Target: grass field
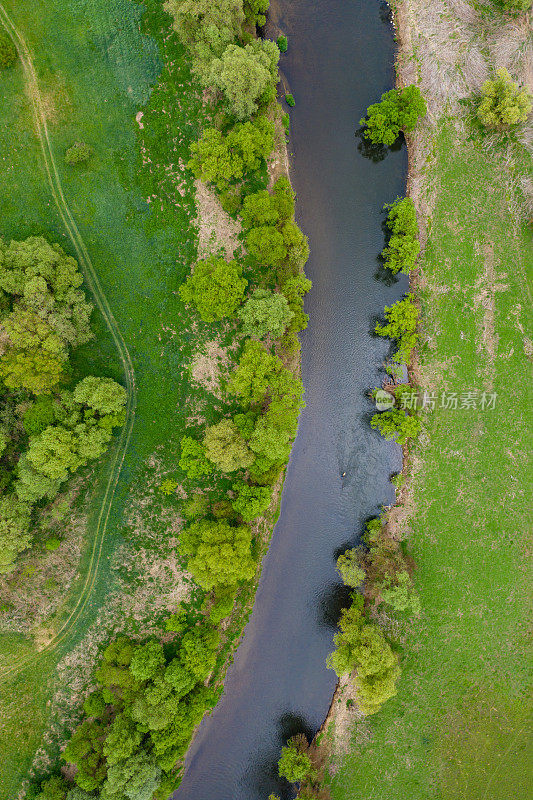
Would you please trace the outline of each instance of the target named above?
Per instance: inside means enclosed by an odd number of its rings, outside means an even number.
[[[0,800],[12,800],[26,776],[50,714],[50,700],[57,686],[56,664],[84,639],[117,582],[112,558],[124,541],[124,515],[155,475],[151,456],[157,453],[157,473],[164,476],[175,471],[180,439],[188,416],[198,411],[208,416],[206,389],[190,385],[186,364],[205,331],[192,335],[192,323],[175,293],[196,253],[195,209],[192,183],[183,166],[202,117],[201,101],[175,37],[168,37],[170,19],[161,13],[161,3],[149,0],[141,26],[142,8],[129,0],[36,0],[4,0],[3,6],[27,44],[34,65],[48,125],[51,152],[68,209],[76,223],[116,323],[130,353],[135,375],[136,412],[131,437],[99,550],[94,551],[92,537],[103,503],[119,440],[100,466],[91,496],[87,546],[80,568],[81,577],[62,611],[62,619],[50,621],[56,632],[76,605],[87,569],[93,570],[82,608],[52,647],[38,653],[29,637],[0,635],[0,666],[3,674],[0,733]],[[5,99],[1,109],[0,234],[7,239],[42,233],[75,255],[75,247],[54,204],[32,115],[28,84],[20,64],[0,76],[0,89]],[[124,369],[105,318],[94,312],[95,341],[77,352],[74,366],[80,375],[94,372],[124,381]],[[79,139],[92,145],[96,154],[89,169],[72,169],[64,163],[64,150]],[[154,498],[150,510],[152,528],[158,525],[162,548],[168,539],[161,499]],[[163,68],[162,48],[166,48],[165,62],[172,66]],[[135,117],[143,111],[142,129]],[[12,669],[21,660],[26,666]]]
[[[532,475],[527,462],[531,450],[530,403],[531,311],[528,289],[533,258],[532,233],[516,225],[509,175],[500,150],[483,149],[480,137],[469,140],[449,122],[442,125],[437,137],[434,171],[436,198],[419,290],[424,316],[419,376],[422,389],[437,394],[437,408],[425,414],[425,431],[412,450],[412,497],[407,538],[418,567],[415,578],[424,611],[408,636],[398,696],[387,703],[378,715],[354,727],[353,748],[333,781],[333,800],[435,800],[513,800],[527,796],[532,779],[529,740],[532,707],[528,691],[528,622],[530,607],[528,558]],[[439,408],[442,391],[458,393],[458,410]],[[477,409],[461,409],[461,393],[477,390]],[[495,410],[479,409],[482,392],[497,392]]]

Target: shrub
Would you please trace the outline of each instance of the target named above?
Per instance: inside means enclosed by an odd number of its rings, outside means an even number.
[[[181,298],[185,303],[194,305],[200,316],[204,322],[212,322],[234,315],[243,298],[248,281],[242,275],[242,270],[235,260],[227,262],[222,258],[212,255],[206,259],[197,263],[192,274],[186,280],[179,290]]]
[[[258,262],[266,266],[280,266],[287,256],[287,247],[286,247],[283,234],[275,226],[260,226],[249,231],[246,238],[246,243],[248,251]]]
[[[85,143],[77,141],[69,148],[68,148],[65,154],[65,161],[68,165],[73,166],[87,162],[93,154],[93,149]]]
[[[291,93],[286,93],[285,96],[285,100],[288,106],[293,108],[296,104],[294,97]]]
[[[184,503],[183,510],[183,514],[187,520],[192,520],[206,515],[209,508],[209,499],[203,494],[199,493],[195,493]]]
[[[45,549],[52,552],[56,550],[60,547],[61,543],[60,539],[56,537],[50,537],[44,542]]]
[[[231,111],[239,120],[247,119],[257,112],[259,105],[275,98],[275,86],[278,80],[277,69],[279,51],[275,44],[268,40],[255,40],[243,47],[231,44],[227,47],[221,57],[212,60],[209,84],[221,90],[225,96]]]
[[[13,65],[17,58],[17,51],[13,42],[6,32],[0,29],[0,69],[7,69]]]
[[[386,336],[397,341],[398,348],[392,359],[398,363],[408,363],[411,353],[417,342],[416,326],[417,326],[419,313],[414,301],[412,294],[408,294],[404,299],[395,303],[391,306],[385,308],[385,314],[387,325],[376,324],[375,332],[382,336]]]
[[[204,438],[205,453],[208,459],[223,472],[231,472],[249,467],[255,459],[254,455],[248,447],[237,426],[233,420],[224,419],[219,423],[208,428]]]
[[[391,607],[393,611],[404,612],[418,616],[421,609],[420,602],[409,573],[405,570],[397,573],[393,578],[387,576],[379,588],[380,598],[380,602]]]
[[[393,204],[386,206],[389,210],[387,225],[392,234],[387,246],[382,253],[385,267],[389,269],[395,274],[399,272],[408,273],[413,269],[420,251],[420,244],[418,240],[418,228],[414,203],[410,198],[398,198]]]
[[[414,415],[408,415],[405,411],[395,408],[390,410],[375,414],[371,417],[371,427],[378,430],[387,440],[394,439],[402,446],[406,444],[409,439],[414,438],[419,434],[421,426],[421,421]]]
[[[199,141],[191,145],[191,158],[189,165],[196,178],[214,183],[219,191],[227,190],[232,182],[242,180],[245,175],[257,171],[269,156],[274,146],[274,124],[263,115],[255,120],[237,124],[225,134],[216,128],[206,128]]]
[[[294,315],[290,308],[287,300],[284,295],[263,289],[256,289],[239,312],[243,325],[243,333],[248,337],[254,336],[260,339],[270,336],[278,339],[284,332]]]
[[[179,465],[186,473],[190,479],[195,480],[210,474],[213,470],[213,466],[207,457],[205,451],[205,447],[199,442],[188,436],[184,436],[181,441],[181,456],[179,461]]]
[[[497,69],[494,79],[484,81],[481,98],[477,111],[477,117],[484,126],[488,128],[500,129],[515,125],[521,122],[525,122],[532,108],[532,95],[527,89],[519,87],[505,68]]]
[[[280,52],[283,53],[287,52],[288,48],[288,39],[285,35],[281,35],[277,37],[276,43]]]
[[[251,555],[251,533],[247,525],[232,526],[226,521],[201,520],[192,524],[182,532],[180,540],[180,552],[189,557],[187,567],[197,584],[208,591],[216,586],[234,585],[243,580],[250,580],[255,573],[255,563]]]
[[[272,491],[270,486],[251,486],[241,482],[233,485],[233,490],[236,494],[235,498],[232,502],[233,509],[240,515],[245,522],[250,522],[267,510],[270,504],[272,497]]]
[[[377,144],[393,145],[401,131],[408,132],[413,130],[419,119],[427,113],[426,103],[418,88],[414,84],[399,90],[394,89],[384,93],[379,103],[372,104],[367,110],[367,117],[360,120],[360,124],[366,126],[364,134],[365,138]]]
[[[23,423],[25,430],[30,436],[39,434],[54,421],[54,402],[51,396],[45,395],[36,398],[35,402],[28,409],[23,416]]]
[[[31,507],[13,494],[7,494],[0,498],[0,574],[12,571],[14,561],[18,554],[24,550],[30,545],[32,538],[30,531],[30,521]]]

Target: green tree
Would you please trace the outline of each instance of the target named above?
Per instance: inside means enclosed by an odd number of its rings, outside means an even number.
[[[263,265],[268,266],[280,266],[287,257],[287,248],[285,243],[283,234],[275,226],[260,226],[249,231],[246,237],[246,244],[248,252],[259,262]]]
[[[360,564],[359,552],[357,548],[353,548],[340,555],[337,561],[336,567],[345,585],[354,588],[358,588],[363,582],[365,578],[365,573]]]
[[[261,343],[248,340],[245,344],[237,367],[232,374],[228,383],[228,391],[240,397],[245,403],[254,404],[262,402],[265,398],[279,374],[285,369],[280,359],[276,355],[271,355]]]
[[[408,363],[411,353],[417,342],[416,330],[419,314],[412,294],[408,294],[404,299],[384,308],[387,325],[376,324],[375,332],[382,336],[386,336],[397,341],[398,348],[392,360],[399,363]]]
[[[401,130],[407,133],[412,131],[420,118],[425,116],[427,112],[425,100],[416,86],[411,85],[400,89],[395,89],[385,92],[382,96],[380,102],[370,105],[367,110],[367,118],[360,119],[360,124],[366,126],[364,136],[373,143],[392,145],[396,140]]]
[[[284,244],[287,251],[287,264],[296,271],[305,265],[309,257],[309,246],[307,237],[302,232],[294,221],[289,220],[282,226],[282,232]]]
[[[159,669],[165,662],[165,658],[161,644],[153,639],[144,644],[136,647],[130,663],[130,670],[134,677],[139,681],[144,681],[153,678],[157,673]]]
[[[35,402],[27,409],[23,416],[23,423],[26,433],[30,435],[37,435],[42,432],[45,428],[52,424],[54,420],[54,403],[53,398],[49,395],[44,395],[36,398]]]
[[[153,795],[158,786],[161,775],[161,771],[151,756],[143,751],[139,751],[125,760],[110,766],[107,773],[107,779],[100,794],[101,800],[152,800]]]
[[[106,730],[100,722],[85,720],[74,732],[62,755],[62,759],[77,766],[76,777],[76,782],[80,788],[90,792],[98,788],[103,784],[107,772],[105,759],[103,755],[103,746]]]
[[[527,11],[531,8],[532,4],[532,0],[496,0],[497,4],[502,7],[507,11],[511,13],[523,13]]]
[[[225,134],[216,128],[206,128],[199,141],[191,145],[191,158],[189,165],[196,178],[214,183],[219,191],[227,190],[231,183],[242,180],[245,175],[257,171],[269,156],[274,146],[274,124],[264,116],[260,116],[255,120],[237,124]]]
[[[204,445],[189,436],[184,436],[181,441],[181,456],[179,461],[179,465],[187,474],[190,479],[196,480],[210,474],[213,470],[213,463],[207,458]]]
[[[14,562],[19,553],[25,550],[31,544],[32,538],[30,531],[30,525],[31,507],[13,494],[5,494],[0,499],[0,574],[12,571]]]
[[[244,12],[246,21],[256,26],[263,27],[266,23],[266,12],[269,10],[270,0],[244,0]]]
[[[280,220],[285,221],[294,219],[295,203],[295,194],[293,190],[289,179],[285,176],[280,176],[273,185],[273,194],[274,202],[279,214]]]
[[[66,800],[67,794],[67,787],[62,777],[58,776],[54,776],[41,784],[41,791],[37,796],[36,800]]]
[[[419,434],[421,426],[420,420],[414,415],[408,415],[405,411],[395,408],[388,411],[384,411],[373,415],[371,419],[371,427],[377,429],[387,440],[394,439],[402,446],[406,444],[409,439],[414,438]]]
[[[260,339],[270,336],[278,339],[284,332],[294,315],[290,309],[286,297],[282,294],[263,289],[256,289],[239,312],[243,325],[243,333],[247,336],[254,336]]]
[[[126,391],[123,386],[109,378],[89,376],[78,383],[75,388],[73,394],[73,398],[75,402],[85,405],[102,415],[119,415],[122,411],[126,402]]]
[[[251,555],[251,536],[250,529],[243,525],[234,527],[224,520],[213,521],[201,520],[190,525],[181,536],[180,549],[186,555],[190,554],[187,567],[197,584],[207,590],[223,585],[233,585],[242,580],[250,580],[255,573],[255,564]]]
[[[90,146],[83,142],[78,141],[68,148],[65,154],[65,161],[68,165],[73,166],[84,163],[90,160],[94,151]]]
[[[63,369],[67,359],[67,355],[64,344],[48,323],[32,312],[18,307],[0,323],[0,330],[6,338],[7,347],[0,362],[0,376],[9,389],[26,389],[37,395],[48,393],[57,387],[62,377]]]
[[[281,291],[287,299],[290,309],[294,315],[289,326],[289,330],[293,331],[297,331],[305,329],[307,325],[309,317],[303,310],[303,299],[305,295],[312,287],[312,282],[303,275],[299,275],[290,277],[284,281],[281,287]]]
[[[221,90],[225,96],[231,111],[238,119],[243,120],[252,116],[258,109],[260,104],[274,99],[277,80],[277,66],[280,53],[274,42],[267,40],[255,40],[243,47],[231,44],[225,49],[221,57],[212,60],[209,84]]]
[[[27,503],[32,504],[41,499],[46,498],[53,499],[59,490],[61,481],[51,479],[34,469],[28,460],[26,453],[23,453],[17,465],[17,479],[14,485],[15,491],[19,499]]]
[[[196,683],[205,681],[211,673],[215,666],[218,649],[220,642],[220,634],[213,626],[204,623],[196,626],[190,630],[182,637],[179,655],[180,662],[188,674],[192,675]]]
[[[194,305],[204,322],[212,322],[229,316],[233,316],[242,301],[248,281],[242,277],[242,270],[235,260],[227,262],[222,258],[213,255],[205,260],[198,262],[195,266],[194,271],[180,288],[180,296],[185,303]]]
[[[418,616],[421,609],[420,601],[408,572],[406,570],[396,573],[394,580],[388,576],[379,588],[380,602],[390,606],[394,611],[405,612]]]
[[[248,229],[265,226],[276,226],[280,218],[280,214],[276,202],[275,197],[266,190],[262,190],[248,195],[244,198],[241,213],[244,227]]]
[[[109,766],[116,764],[121,761],[130,758],[134,753],[138,751],[144,735],[137,728],[133,721],[122,713],[117,715],[111,724],[108,730],[103,747],[103,753]]]
[[[249,467],[254,462],[254,457],[233,420],[224,419],[219,423],[208,428],[204,438],[204,445],[207,458],[223,472],[231,472]]]
[[[497,69],[493,79],[485,81],[482,87],[481,98],[477,110],[477,117],[484,126],[488,128],[500,129],[512,126],[525,122],[533,107],[531,92],[524,88],[520,88],[505,68]]]
[[[408,273],[414,268],[420,251],[420,243],[418,239],[418,228],[415,209],[413,201],[407,197],[402,199],[398,198],[393,204],[386,206],[389,210],[387,225],[392,234],[387,245],[382,254],[385,267],[389,269],[395,274],[399,272]]]
[[[279,775],[292,783],[299,783],[305,780],[310,774],[312,770],[312,763],[308,755],[298,745],[299,737],[292,737],[286,746],[282,748],[281,755],[278,764]]]
[[[272,489],[268,486],[252,486],[239,482],[233,485],[233,490],[236,496],[232,502],[233,508],[242,518],[246,522],[250,522],[267,510],[270,504],[272,497]]]

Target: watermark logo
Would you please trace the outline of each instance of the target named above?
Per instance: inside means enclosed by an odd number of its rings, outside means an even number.
[[[375,404],[378,411],[385,411],[391,409],[395,404],[395,399],[393,395],[386,391],[382,389],[378,389],[375,394]]]

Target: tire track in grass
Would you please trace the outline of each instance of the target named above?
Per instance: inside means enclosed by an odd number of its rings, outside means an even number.
[[[127,394],[126,421],[120,433],[104,495],[98,516],[91,555],[84,582],[74,607],[51,641],[37,653],[29,657],[12,660],[8,669],[4,669],[0,675],[0,685],[14,678],[29,664],[52,653],[68,636],[81,617],[90,598],[98,573],[106,531],[115,491],[131,436],[134,421],[136,404],[136,391],[134,369],[130,354],[101,286],[87,249],[65,198],[50,139],[43,102],[30,50],[24,38],[0,1],[0,21],[15,45],[21,62],[31,102],[36,131],[42,153],[49,186],[61,219],[71,241],[86,282],[114,340],[124,369]]]

